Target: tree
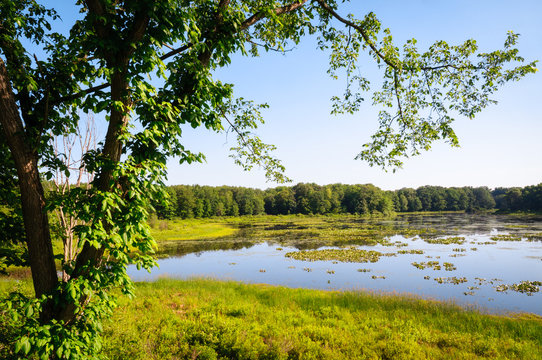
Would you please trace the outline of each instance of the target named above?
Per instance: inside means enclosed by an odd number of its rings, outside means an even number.
[[[296,203],[293,191],[291,188],[283,187],[279,187],[281,188],[277,188],[277,192],[275,193],[274,200],[275,213],[285,215],[295,213],[296,209]]]
[[[166,159],[173,156],[186,163],[203,160],[204,156],[185,148],[181,139],[183,126],[204,127],[218,132],[233,131],[239,144],[232,148],[234,161],[247,169],[261,165],[269,178],[284,182],[283,167],[272,155],[273,146],[264,143],[252,132],[261,121],[260,109],[266,107],[233,95],[233,85],[213,80],[212,71],[229,63],[233,53],[257,56],[259,48],[281,50],[300,41],[307,33],[318,37],[320,48],[331,52],[329,73],[334,77],[344,72],[348,81],[344,95],[333,98],[333,113],[357,112],[364,92],[369,90],[369,82],[358,73],[357,60],[364,52],[382,66],[383,86],[373,94],[374,103],[383,107],[379,117],[380,128],[358,157],[378,166],[400,166],[402,157],[418,154],[440,138],[456,146],[458,141],[451,126],[454,112],[471,117],[492,102],[491,94],[507,81],[516,80],[535,71],[535,63],[525,64],[514,47],[518,36],[510,32],[503,50],[477,54],[477,45],[472,39],[454,47],[440,40],[423,53],[418,51],[414,38],[400,49],[372,12],[361,19],[341,16],[337,0],[283,0],[271,1],[231,0],[202,1],[145,0],[133,1],[79,0],[75,3],[82,14],[67,33],[51,30],[59,18],[56,12],[39,4],[38,0],[0,0],[0,127],[17,177],[26,243],[36,299],[12,295],[11,312],[28,335],[21,337],[14,349],[25,356],[35,353],[41,357],[75,358],[99,353],[99,319],[115,305],[108,291],[116,286],[131,295],[131,283],[124,270],[129,263],[151,268],[154,243],[147,229],[148,199],[164,197],[162,183],[166,173]],[[108,129],[97,150],[83,154],[85,169],[96,174],[91,186],[78,188],[52,202],[46,199],[41,181],[57,171],[70,171],[55,158],[51,143],[53,136],[73,134],[79,121],[79,111],[105,117]],[[67,278],[58,280],[52,245],[48,211],[60,206],[82,222],[74,230],[82,247],[75,259],[61,263]],[[286,195],[288,209],[296,208],[290,193]],[[195,216],[206,211],[204,204],[196,204]]]
[[[515,211],[521,210],[523,206],[522,191],[522,189],[516,187],[508,190],[506,194],[507,204],[508,204],[507,208],[510,210]]]
[[[162,203],[152,204],[156,212],[157,217],[161,219],[169,219],[173,218],[176,214],[177,194],[175,189],[168,187],[165,191],[167,198],[163,199]]]
[[[491,209],[495,207],[496,203],[489,190],[487,187],[478,187],[473,189],[473,193],[475,198],[475,208],[480,209]]]
[[[523,211],[536,211],[538,212],[542,211],[542,184],[537,184],[539,185],[528,186],[524,188],[522,192],[523,202]]]
[[[404,212],[408,211],[408,201],[406,197],[403,193],[400,193],[398,196],[398,203],[399,205],[397,211]]]

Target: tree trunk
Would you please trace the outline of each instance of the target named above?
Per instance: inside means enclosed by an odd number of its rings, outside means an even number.
[[[0,127],[10,149],[17,171],[20,190],[25,231],[34,288],[37,297],[51,293],[59,283],[56,271],[47,213],[45,209],[45,200],[44,191],[39,174],[37,153],[32,148],[29,140],[25,135],[23,124],[17,107],[4,62],[0,58]],[[46,309],[42,317],[49,318],[51,309]]]
[[[121,159],[123,147],[123,143],[120,137],[126,129],[129,119],[128,113],[111,107],[111,114],[104,146],[101,153],[113,164],[117,164]],[[86,241],[77,257],[74,270],[72,274],[72,278],[76,278],[87,274],[87,266],[100,266],[105,249],[103,247],[97,248]],[[126,70],[128,61],[126,58],[123,62],[124,71],[116,72],[112,77],[111,92],[112,102],[120,101],[126,106],[130,106],[130,100],[128,92],[128,82],[126,79]],[[96,176],[93,182],[92,186],[98,190],[106,192],[110,191],[114,185],[113,172],[111,167],[104,167]],[[63,321],[68,322],[73,318],[77,306],[73,303],[69,303],[57,311],[56,318]],[[84,303],[89,298],[86,296],[82,296],[79,302]],[[104,223],[104,227],[108,232],[109,226]]]

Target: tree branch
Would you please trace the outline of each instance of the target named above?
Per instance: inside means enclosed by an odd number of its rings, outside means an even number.
[[[332,8],[323,0],[314,0],[326,11],[332,15],[335,18],[344,24],[357,30],[362,36],[366,43],[373,51],[376,55],[380,58],[389,66],[398,71],[397,65],[392,63],[376,46],[371,40],[365,31],[362,27],[342,17]]]
[[[193,46],[193,44],[191,43],[187,43],[189,44],[184,45],[165,54],[160,57],[161,60],[163,61],[173,56],[185,51]]]
[[[300,0],[291,4],[280,7],[272,10],[275,15],[279,15],[297,10],[297,9],[302,7],[309,0]],[[243,22],[240,27],[241,30],[244,30],[253,25],[262,19],[267,17],[267,14],[263,12],[259,12],[251,16],[244,21]]]
[[[402,121],[404,122],[404,119],[402,107],[399,92],[399,81],[397,73],[397,70],[394,70],[394,90],[398,107],[399,115]]]
[[[275,52],[284,53],[293,51],[296,48],[294,47],[288,49],[285,49],[275,48],[267,46],[264,44],[258,43],[252,40],[247,38],[246,41],[256,46],[262,47],[266,49],[266,50],[270,50]]]
[[[104,84],[98,85],[81,91],[77,93],[59,98],[53,103],[57,104],[61,103],[65,101],[73,100],[78,98],[98,91],[107,88],[111,86],[109,82]]]
[[[103,84],[94,86],[73,94],[59,98],[54,101],[55,105],[66,101],[73,100],[92,93],[105,89],[112,85],[109,83],[105,83]],[[167,59],[188,49],[194,45],[190,43],[179,48],[173,50],[161,56],[160,58],[162,61]]]

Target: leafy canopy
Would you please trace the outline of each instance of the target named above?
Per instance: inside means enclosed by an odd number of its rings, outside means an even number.
[[[165,197],[161,185],[166,174],[166,158],[177,157],[181,163],[202,162],[205,156],[184,147],[181,134],[186,127],[235,132],[238,144],[232,147],[234,161],[245,168],[263,167],[269,180],[287,181],[282,164],[271,154],[275,147],[261,141],[253,132],[263,121],[260,110],[267,106],[234,96],[233,85],[214,80],[213,71],[230,63],[235,53],[256,57],[260,51],[283,50],[302,41],[306,35],[317,36],[319,49],[330,52],[329,74],[334,78],[347,76],[345,93],[332,98],[333,113],[355,113],[371,86],[358,67],[359,57],[368,56],[381,66],[383,85],[372,93],[372,103],[381,108],[378,130],[357,156],[372,165],[398,167],[406,157],[428,150],[434,140],[444,139],[455,146],[458,140],[451,126],[455,113],[471,117],[493,102],[491,95],[507,81],[515,81],[536,70],[536,62],[524,64],[516,48],[517,34],[509,33],[502,50],[480,54],[474,39],[455,46],[440,40],[422,53],[413,38],[400,48],[372,12],[361,18],[340,15],[339,1],[309,0],[286,1],[236,0],[197,1],[177,0],[154,1],[77,0],[80,16],[67,32],[55,32],[52,26],[60,19],[58,13],[41,5],[37,0],[0,0],[0,81],[7,94],[5,100],[18,111],[0,114],[1,129],[14,161],[1,172],[20,179],[19,185],[29,181],[18,158],[27,156],[33,169],[49,180],[56,171],[70,172],[54,152],[52,138],[75,133],[82,113],[101,114],[107,123],[107,132],[97,148],[82,154],[84,167],[96,175],[92,183],[59,196],[45,198],[37,186],[44,206],[21,202],[41,214],[61,206],[82,223],[71,229],[79,239],[75,260],[62,261],[63,270],[70,276],[65,281],[45,280],[37,266],[47,262],[54,271],[54,257],[36,253],[36,240],[50,247],[51,237],[47,225],[33,224],[30,216],[23,216],[37,299],[14,293],[5,305],[20,336],[13,351],[24,356],[35,354],[44,359],[52,357],[75,359],[99,355],[100,319],[116,305],[110,290],[116,286],[131,295],[132,285],[125,269],[131,262],[148,269],[153,266],[153,242],[146,224],[149,198]],[[11,185],[2,200],[19,196]],[[42,49],[37,57],[29,47]],[[48,236],[33,236],[40,231]]]

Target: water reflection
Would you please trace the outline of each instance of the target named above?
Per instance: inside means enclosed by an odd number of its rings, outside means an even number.
[[[157,256],[162,258],[166,257],[179,256],[195,253],[200,253],[209,251],[224,250],[237,250],[249,248],[255,245],[257,242],[244,239],[242,240],[217,240],[195,241],[180,241],[162,242],[158,251],[157,252]]]

